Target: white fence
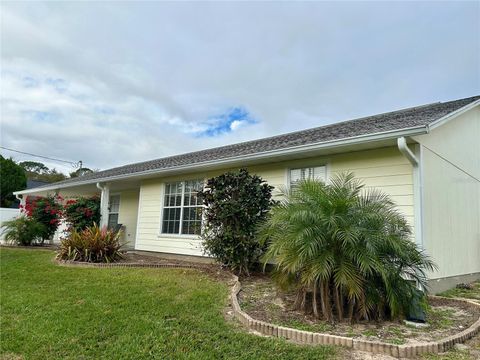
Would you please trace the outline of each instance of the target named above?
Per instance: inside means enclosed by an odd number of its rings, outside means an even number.
[[[11,220],[20,215],[20,210],[18,209],[4,208],[0,208],[0,227],[2,226],[4,222]],[[3,229],[0,229],[0,242],[3,242]]]

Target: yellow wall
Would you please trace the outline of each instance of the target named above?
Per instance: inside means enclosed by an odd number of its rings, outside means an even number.
[[[119,224],[123,224],[125,228],[124,230],[123,239],[128,247],[134,247],[136,234],[137,224],[138,205],[139,199],[139,190],[132,190],[130,191],[124,191],[120,192],[119,220],[118,221]]]
[[[267,165],[250,167],[249,171],[258,174],[277,189],[276,193],[278,194],[278,189],[287,185],[287,172],[289,168],[325,165],[327,166],[327,177],[343,171],[351,171],[369,187],[379,188],[391,196],[398,205],[399,210],[406,216],[413,228],[414,221],[413,198],[413,170],[411,165],[400,153],[397,148],[392,147],[316,158],[275,163]],[[190,255],[202,255],[199,237],[185,236],[160,235],[163,183],[171,181],[188,179],[184,176],[149,180],[142,183],[140,194],[139,219],[136,245],[136,249]],[[191,175],[187,178],[207,178],[221,173],[224,171],[216,171]]]
[[[430,275],[432,279],[476,273],[480,273],[480,115],[480,107],[477,106],[445,124],[435,129],[430,134],[414,138],[421,144],[421,160],[423,184],[423,241],[425,249],[438,265],[438,270]]]

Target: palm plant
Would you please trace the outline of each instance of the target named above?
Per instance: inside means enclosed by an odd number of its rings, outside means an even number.
[[[42,235],[45,231],[45,226],[34,219],[23,216],[20,216],[17,218],[3,223],[1,232],[6,242],[23,246],[28,246],[33,244],[38,241],[42,242]]]
[[[274,263],[273,276],[280,286],[295,289],[297,293],[296,308],[312,312],[317,317],[323,316],[328,321],[348,319],[352,321],[400,317],[408,313],[418,286],[426,290],[427,282],[426,272],[435,268],[434,264],[410,239],[411,229],[388,196],[376,190],[367,189],[349,173],[335,176],[328,184],[318,181],[309,180],[299,183],[292,192],[284,191],[284,199],[272,209],[266,221],[259,228],[260,239],[268,245],[263,261]]]

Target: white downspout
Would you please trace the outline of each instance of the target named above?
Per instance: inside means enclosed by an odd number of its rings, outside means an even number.
[[[416,243],[423,249],[424,248],[423,239],[423,207],[422,200],[423,196],[421,167],[419,158],[416,156],[408,146],[405,137],[397,138],[397,143],[399,151],[406,157],[413,167],[413,173],[414,215],[414,219],[415,225],[414,229]],[[421,148],[420,150],[420,158],[421,156]]]
[[[97,184],[96,182],[96,187],[101,190],[101,196],[100,201],[101,199],[100,208],[101,217],[100,220],[100,228],[106,227],[108,224],[108,219],[109,209],[108,211],[109,203],[109,188],[108,184],[106,184],[102,185],[99,181]]]
[[[414,167],[418,165],[419,161],[415,155],[410,149],[407,144],[405,137],[399,137],[401,138],[397,138],[397,143],[399,151],[405,156]]]

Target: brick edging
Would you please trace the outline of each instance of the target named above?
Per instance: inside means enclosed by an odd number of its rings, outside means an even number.
[[[356,350],[386,354],[398,358],[412,358],[418,355],[426,353],[437,353],[444,352],[451,348],[457,343],[461,343],[474,336],[480,331],[480,318],[468,328],[461,332],[434,342],[429,342],[419,343],[415,345],[397,345],[379,342],[356,339],[347,337],[299,330],[291,328],[276,325],[255,319],[242,310],[238,301],[238,294],[241,289],[241,283],[235,275],[234,283],[230,294],[232,307],[235,318],[239,320],[245,327],[261,334],[275,337],[284,338],[301,344],[322,345],[339,345]],[[449,301],[465,303],[475,307],[480,307],[478,303],[464,299],[454,298],[452,299],[448,298]],[[433,297],[431,298],[446,299],[442,297]]]
[[[194,264],[186,264],[164,263],[151,263],[129,262],[123,263],[119,262],[115,263],[93,263],[63,260],[53,259],[54,263],[60,266],[73,267],[96,268],[168,268],[191,269],[199,269],[197,270],[207,269],[207,266]]]

